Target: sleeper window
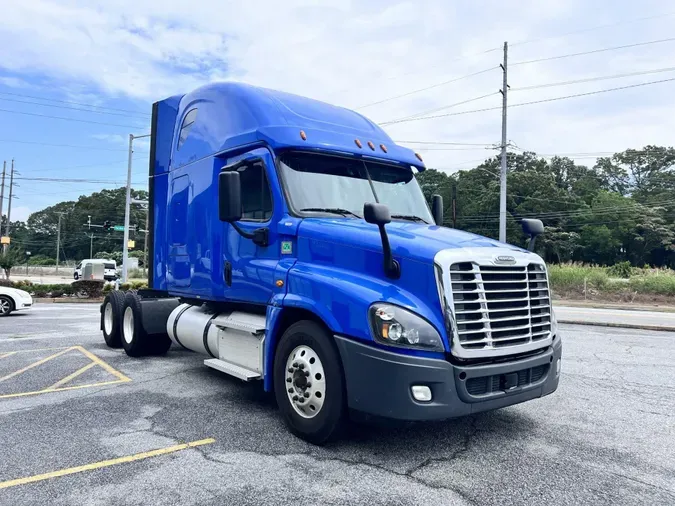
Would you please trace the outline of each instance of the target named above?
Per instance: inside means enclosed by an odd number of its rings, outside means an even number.
[[[179,137],[177,145],[177,149],[179,150],[187,138],[192,127],[196,119],[197,113],[197,108],[191,110],[186,114],[182,125],[179,133]]]

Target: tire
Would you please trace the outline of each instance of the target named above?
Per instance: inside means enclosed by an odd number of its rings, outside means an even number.
[[[143,326],[141,298],[138,294],[136,290],[129,290],[124,297],[124,307],[120,327],[121,344],[128,356],[135,357],[139,357],[149,355],[162,355],[166,353],[171,346],[172,342],[167,334],[148,334]]]
[[[77,280],[79,279],[79,276],[77,272],[75,272],[74,275],[74,280],[78,281]]]
[[[111,291],[104,299],[101,309],[101,328],[105,342],[110,348],[119,348],[122,346],[121,339],[121,325],[124,307],[124,296],[123,292],[115,291]]]
[[[300,438],[317,445],[322,445],[337,436],[345,419],[346,407],[344,381],[339,353],[331,336],[323,327],[313,321],[300,321],[290,326],[284,333],[276,349],[274,367],[274,385],[275,395],[279,408],[290,431]],[[310,383],[303,388],[302,372],[309,373]],[[301,402],[300,397],[308,399]]]
[[[15,307],[14,302],[11,298],[0,294],[0,317],[5,317],[9,315],[13,311]]]
[[[124,300],[124,309],[121,324],[121,343],[127,355],[133,357],[140,357],[150,353],[150,339],[143,326],[142,321],[142,312],[140,298],[137,294],[130,291],[126,293]]]

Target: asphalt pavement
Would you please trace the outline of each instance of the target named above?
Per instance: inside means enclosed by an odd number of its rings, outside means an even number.
[[[203,357],[174,347],[167,356],[136,359],[106,347],[100,334],[98,306],[47,304],[0,320],[0,500],[0,504],[100,505],[155,504],[259,505],[304,504],[386,505],[453,504],[505,505],[512,504],[675,504],[675,333],[563,325],[563,367],[560,387],[554,395],[497,411],[439,423],[424,423],[395,428],[351,424],[342,438],[326,447],[314,447],[289,434],[278,415],[273,396],[263,392],[260,383],[244,383],[203,366]]]

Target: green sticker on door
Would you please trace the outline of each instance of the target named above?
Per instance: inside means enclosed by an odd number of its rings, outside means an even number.
[[[281,254],[292,254],[292,241],[282,241],[281,244]]]

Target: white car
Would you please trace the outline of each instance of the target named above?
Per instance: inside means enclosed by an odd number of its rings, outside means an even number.
[[[19,289],[0,286],[0,317],[6,316],[15,311],[26,310],[31,308],[33,304],[32,296],[28,292]]]

